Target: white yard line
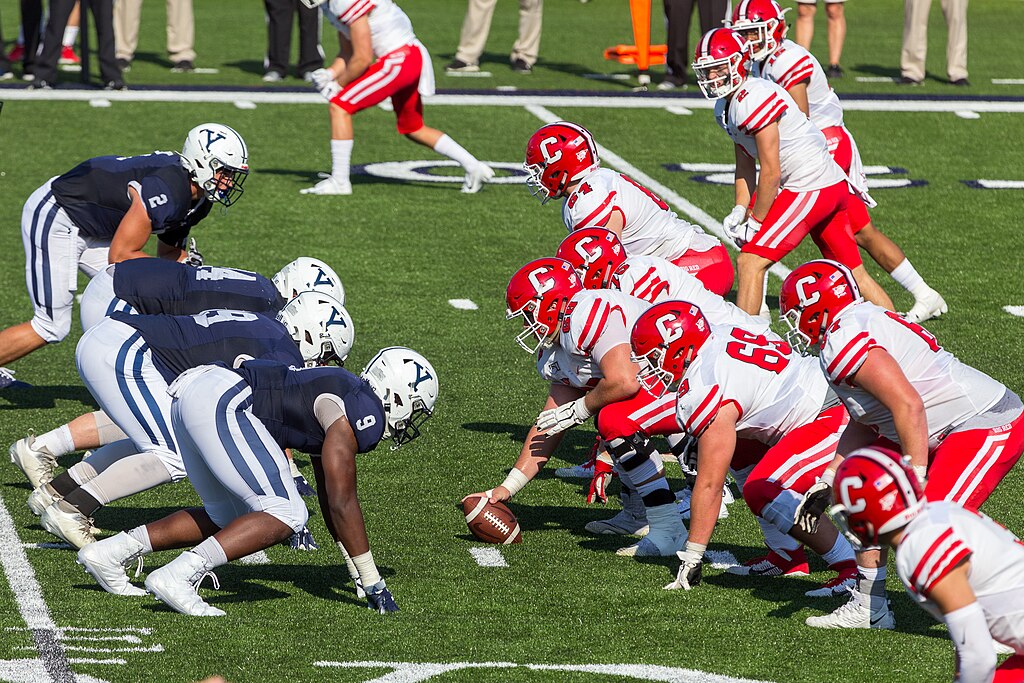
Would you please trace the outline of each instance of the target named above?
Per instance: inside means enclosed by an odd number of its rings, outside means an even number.
[[[495,568],[508,567],[508,564],[498,548],[470,547],[469,551],[478,565],[482,567]]]
[[[1009,314],[1018,317],[1024,317],[1024,306],[1018,306],[1008,305],[1003,307],[1004,311]]]
[[[449,299],[448,303],[453,307],[460,310],[478,310],[478,305],[470,299]]]

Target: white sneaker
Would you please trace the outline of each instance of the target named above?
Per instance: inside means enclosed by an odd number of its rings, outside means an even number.
[[[96,542],[95,531],[92,520],[79,512],[68,512],[61,508],[62,501],[58,500],[45,508],[40,516],[40,522],[45,530],[79,549],[89,544]]]
[[[45,447],[35,448],[35,436],[31,434],[19,440],[10,446],[9,451],[10,459],[25,475],[34,488],[38,488],[42,484],[51,480],[57,464],[56,457],[49,452]]]
[[[677,508],[682,519],[687,520],[691,518],[690,508],[691,504],[692,489],[686,488],[676,494],[676,501]],[[728,485],[723,488],[723,495],[719,512],[718,519],[723,519],[729,516],[727,505],[734,502],[734,498]]]
[[[327,195],[352,195],[352,190],[351,183],[347,181],[340,181],[330,174],[320,173],[319,177],[323,179],[311,187],[299,190],[301,194]]]
[[[461,189],[461,193],[476,193],[480,191],[484,183],[490,182],[493,178],[495,174],[493,169],[483,162],[479,162],[475,168],[466,174],[464,182]]]
[[[147,591],[132,585],[129,580],[124,568],[137,559],[141,568],[141,557],[144,551],[143,545],[124,531],[116,535],[88,545],[78,551],[77,560],[105,591],[116,595],[131,596],[147,596]]]
[[[582,464],[569,467],[560,467],[555,470],[555,475],[557,478],[576,479],[585,479],[589,480],[593,478],[594,470],[594,466],[592,462],[587,464]]]
[[[190,550],[182,553],[170,563],[149,574],[145,582],[146,589],[158,599],[179,613],[195,616],[224,616],[225,612],[206,603],[198,594],[198,586],[207,575],[212,577],[215,589],[219,589],[219,583],[213,572],[207,570],[205,560]]]
[[[649,531],[649,526],[646,518],[636,516],[625,510],[620,510],[618,514],[608,519],[590,521],[585,526],[585,530],[591,533],[605,535],[605,534],[646,536]]]
[[[642,557],[658,557],[673,556],[685,546],[688,535],[684,533],[667,539],[663,538],[656,540],[649,535],[641,539],[638,543],[615,550],[617,556]]]
[[[38,517],[42,515],[45,509],[61,498],[55,489],[47,482],[34,489],[27,499],[27,504],[32,513]]]
[[[909,322],[919,323],[930,319],[939,317],[948,312],[948,307],[946,303],[939,293],[929,287],[926,292],[920,297],[915,296],[916,301],[913,307],[906,313],[902,316]]]
[[[845,628],[866,629],[885,629],[890,630],[895,628],[895,618],[887,599],[884,608],[873,613],[870,609],[870,597],[854,589],[850,589],[851,596],[849,600],[830,614],[809,617],[804,621],[808,626],[831,629]]]

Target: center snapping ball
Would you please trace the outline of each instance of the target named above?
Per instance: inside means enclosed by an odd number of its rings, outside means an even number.
[[[463,510],[466,522],[471,533],[477,540],[487,543],[496,544],[522,543],[522,533],[518,522],[514,514],[504,503],[498,502],[491,503],[487,497],[476,496],[468,498],[463,502]]]

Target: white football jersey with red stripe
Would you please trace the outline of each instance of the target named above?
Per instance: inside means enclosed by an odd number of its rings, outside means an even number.
[[[788,432],[817,418],[828,394],[828,384],[823,380],[813,358],[800,356],[792,351],[788,344],[775,335],[760,335],[740,327],[717,327],[685,372],[677,394],[676,416],[680,426],[690,434],[699,437],[714,420],[722,406],[730,402],[735,404],[740,414],[737,424],[737,435],[772,446]]]
[[[822,189],[847,179],[846,175],[829,155],[825,136],[801,111],[786,91],[777,84],[762,78],[748,78],[732,97],[718,100],[715,105],[716,121],[748,155],[756,159],[758,154],[754,135],[773,121],[778,121],[779,135],[780,184],[782,188],[795,192],[804,192]]]
[[[593,388],[603,376],[600,367],[592,358],[571,353],[557,344],[539,350],[537,365],[538,372],[543,379],[573,387],[586,390]]]
[[[807,86],[808,109],[811,122],[820,129],[843,125],[843,110],[838,97],[829,85],[825,74],[819,63],[808,50],[789,40],[784,40],[781,46],[763,62],[754,66],[754,73],[779,85],[788,91],[791,86],[805,79],[809,79]]]
[[[714,326],[740,326],[760,334],[770,331],[769,322],[751,316],[720,296],[708,291],[698,279],[666,259],[653,256],[628,256],[613,275],[611,287],[652,304],[670,300],[683,300],[697,305],[708,320]]]
[[[882,436],[899,443],[891,412],[873,396],[853,383],[852,376],[860,369],[872,348],[882,348],[890,354],[923,400],[926,412],[929,434],[929,448],[935,448],[947,431],[986,411],[1001,399],[1007,388],[986,374],[960,362],[955,356],[941,348],[933,335],[919,325],[907,322],[894,313],[865,301],[848,306],[841,312],[826,331],[826,342],[819,356],[820,366],[847,408],[852,420],[875,427]]]
[[[371,32],[374,57],[380,57],[417,40],[411,22],[406,14],[391,0],[330,0],[321,7],[324,14],[332,25],[347,38],[350,38],[349,25],[357,19],[367,14]]]
[[[896,565],[899,576],[911,597],[940,621],[943,617],[937,605],[926,596],[932,588],[965,558],[972,562],[967,580],[985,614],[991,635],[998,641],[1024,652],[1024,546],[1014,534],[984,515],[969,511],[949,501],[927,502],[920,513],[905,528],[903,537],[896,550]]]
[[[678,217],[663,200],[646,188],[624,175],[605,168],[597,168],[585,177],[574,192],[564,200],[562,215],[564,224],[569,231],[591,227],[605,227],[616,212],[624,220],[621,238],[627,254],[660,256],[673,261],[692,247],[701,252],[716,246],[717,240],[707,235],[698,227]]]
[[[638,317],[649,307],[648,303],[615,290],[602,289],[598,290],[585,290],[576,294],[568,304],[559,336],[559,345],[573,355],[588,357],[599,363],[607,351],[620,344],[629,345],[631,330]]]

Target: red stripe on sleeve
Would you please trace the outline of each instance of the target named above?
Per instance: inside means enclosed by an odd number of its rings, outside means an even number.
[[[791,66],[791,67],[775,81],[780,84],[784,81],[790,80],[796,72],[806,70],[813,71],[813,65],[809,57],[805,55]]]
[[[759,105],[747,119],[738,126],[740,128],[746,128],[754,119],[758,118],[761,112],[767,108],[774,102],[778,101],[778,94],[773,92],[766,100]]]
[[[926,581],[921,587],[921,591],[926,593],[931,591],[935,584],[939,582],[953,570],[959,563],[967,558],[971,555],[971,551],[958,540],[950,546],[939,560],[934,565]]]
[[[350,24],[358,18],[367,14],[373,10],[375,6],[371,0],[360,0],[338,17],[344,24]]]
[[[769,112],[769,113],[760,119],[753,125],[747,129],[750,134],[754,134],[756,133],[777,119],[788,109],[788,105],[780,101]]]
[[[720,407],[721,393],[717,384],[712,389],[690,416],[687,426],[687,431],[694,436],[700,436],[717,414]],[[699,423],[693,424],[694,420],[698,418],[707,409],[708,415],[702,418]],[[717,403],[717,405],[712,406],[713,403]]]
[[[604,211],[615,197],[618,191],[612,191],[598,207],[586,217],[576,223],[574,229],[586,227],[589,222],[593,220]]]
[[[932,554],[942,545],[944,541],[952,535],[953,531],[951,527],[945,530],[929,547],[923,555],[911,575],[910,580],[911,585],[915,586],[919,586],[919,578],[924,571],[925,567],[929,562]]]
[[[835,357],[827,367],[827,371],[830,377],[840,364],[845,362],[844,359],[848,354],[854,352],[856,346],[862,343],[868,336],[868,332],[864,331],[855,336]]]
[[[785,79],[778,82],[780,86],[788,90],[794,85],[797,84],[805,79],[809,79],[813,74],[813,67],[809,67],[798,72],[790,72]]]

